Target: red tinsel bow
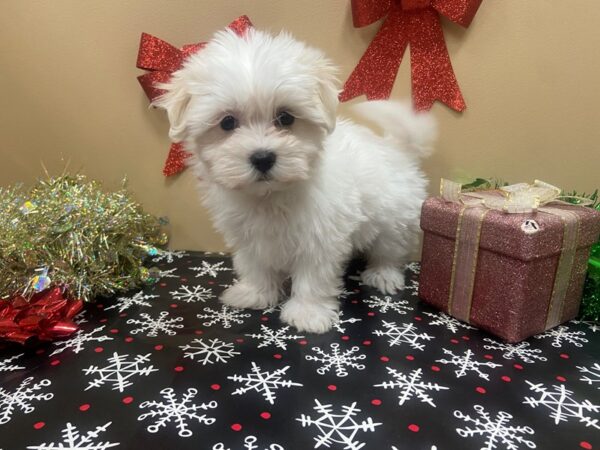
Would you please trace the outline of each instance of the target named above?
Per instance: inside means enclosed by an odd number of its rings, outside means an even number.
[[[142,32],[136,67],[141,69],[148,70],[146,74],[139,76],[138,80],[150,101],[152,101],[164,92],[156,87],[156,83],[163,83],[169,80],[172,73],[180,68],[187,57],[199,51],[205,46],[207,42],[185,45],[179,49],[158,38]],[[170,148],[169,154],[163,170],[164,176],[170,176],[179,173],[185,169],[185,160],[188,155],[181,143],[173,143]],[[250,19],[244,14],[227,26],[239,35],[244,34],[252,25]]]
[[[75,300],[64,299],[61,288],[54,288],[37,293],[29,300],[17,295],[7,300],[0,300],[0,340],[6,340],[24,344],[35,338],[46,341],[50,341],[67,336],[76,331],[78,327],[71,319],[83,309],[83,301]]]
[[[339,101],[346,101],[365,93],[368,100],[389,98],[406,46],[410,43],[412,90],[413,103],[417,110],[428,110],[437,99],[457,111],[463,111],[466,106],[453,71],[440,22],[439,14],[464,27],[468,27],[479,7],[482,0],[351,0],[354,27],[361,27],[371,24],[386,16],[385,21],[345,84]]]

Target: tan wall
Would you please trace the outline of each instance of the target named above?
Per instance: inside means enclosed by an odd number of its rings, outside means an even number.
[[[342,0],[179,1],[143,0],[0,0],[0,185],[22,181],[31,182],[42,173],[40,160],[55,174],[69,161],[71,170],[81,169],[87,175],[104,181],[112,189],[126,173],[136,196],[152,213],[169,216],[172,223],[172,248],[221,250],[223,241],[213,232],[208,218],[197,202],[193,179],[188,172],[175,180],[164,180],[160,171],[168,149],[167,124],[163,112],[146,109],[148,103],[135,77],[142,72],[134,68],[140,34],[143,30],[178,45],[206,39],[216,29],[241,14],[248,14],[256,26],[277,31],[284,28],[311,44],[322,48],[341,66],[343,78],[349,74],[378,27],[356,30],[352,28],[348,1]],[[444,21],[445,34],[455,70],[469,109],[460,115],[437,103],[432,110],[441,123],[441,139],[436,155],[425,164],[435,192],[439,177],[463,173],[519,181],[542,179],[568,189],[590,190],[600,185],[600,129],[598,111],[600,100],[600,3],[596,0],[485,0],[468,31]],[[404,61],[392,97],[399,98],[409,95],[409,66]]]

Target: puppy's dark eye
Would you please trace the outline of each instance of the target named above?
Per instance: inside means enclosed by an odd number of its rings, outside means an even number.
[[[228,115],[221,120],[220,125],[221,128],[226,131],[231,131],[236,128],[237,128],[238,124],[237,120],[234,116]]]
[[[287,127],[291,126],[294,122],[295,121],[295,117],[289,113],[285,111],[283,111],[278,114],[276,118],[276,125],[282,127]]]

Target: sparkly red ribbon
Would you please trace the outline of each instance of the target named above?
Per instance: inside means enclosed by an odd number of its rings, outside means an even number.
[[[36,294],[29,300],[21,296],[16,296],[9,299],[0,300],[0,340],[6,340],[24,344],[36,338],[40,340],[50,341],[67,336],[76,331],[78,327],[71,319],[83,309],[83,300],[71,300],[63,298],[63,292],[59,287],[45,290]]]
[[[192,54],[198,52],[205,46],[207,42],[185,45],[179,49],[156,37],[142,32],[136,66],[141,69],[147,70],[147,73],[138,77],[139,82],[151,102],[164,92],[156,87],[156,83],[164,83],[170,79],[172,72],[180,69],[185,59]],[[163,175],[170,176],[179,173],[185,169],[185,160],[189,155],[183,148],[182,143],[173,143],[170,148],[169,154],[163,169]],[[242,36],[252,25],[250,19],[245,15],[238,18],[227,26],[237,34]]]
[[[354,27],[362,27],[386,17],[380,29],[345,84],[339,101],[346,101],[363,94],[370,100],[389,98],[406,46],[410,43],[412,90],[413,103],[417,110],[428,110],[437,99],[457,111],[463,111],[466,107],[455,76],[445,42],[439,14],[464,27],[468,27],[479,7],[482,0],[351,0]]]

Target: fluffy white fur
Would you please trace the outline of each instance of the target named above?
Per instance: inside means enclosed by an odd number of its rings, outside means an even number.
[[[200,181],[205,204],[211,212],[215,224],[234,251],[234,265],[240,281],[222,294],[221,302],[234,307],[259,309],[275,305],[282,299],[282,284],[291,277],[291,296],[282,306],[281,319],[301,331],[320,333],[327,332],[338,319],[339,295],[345,265],[355,250],[367,253],[368,265],[362,276],[364,283],[391,294],[404,286],[402,264],[416,241],[420,208],[426,194],[427,181],[419,167],[419,158],[429,153],[435,132],[433,120],[426,114],[414,114],[408,106],[391,102],[368,102],[356,106],[356,112],[385,130],[383,138],[348,120],[336,118],[338,87],[335,68],[321,52],[295,40],[286,32],[275,36],[252,29],[242,38],[229,31],[217,33],[203,50],[190,58],[163,88],[167,91],[155,103],[166,110],[171,124],[170,137],[175,141],[183,141],[187,150],[194,153],[192,166]],[[260,148],[276,153],[276,162],[266,176],[250,164],[249,157]],[[277,126],[275,119],[283,110],[296,117],[291,127]],[[221,130],[220,121],[228,115],[236,118],[238,127],[231,131]]]

